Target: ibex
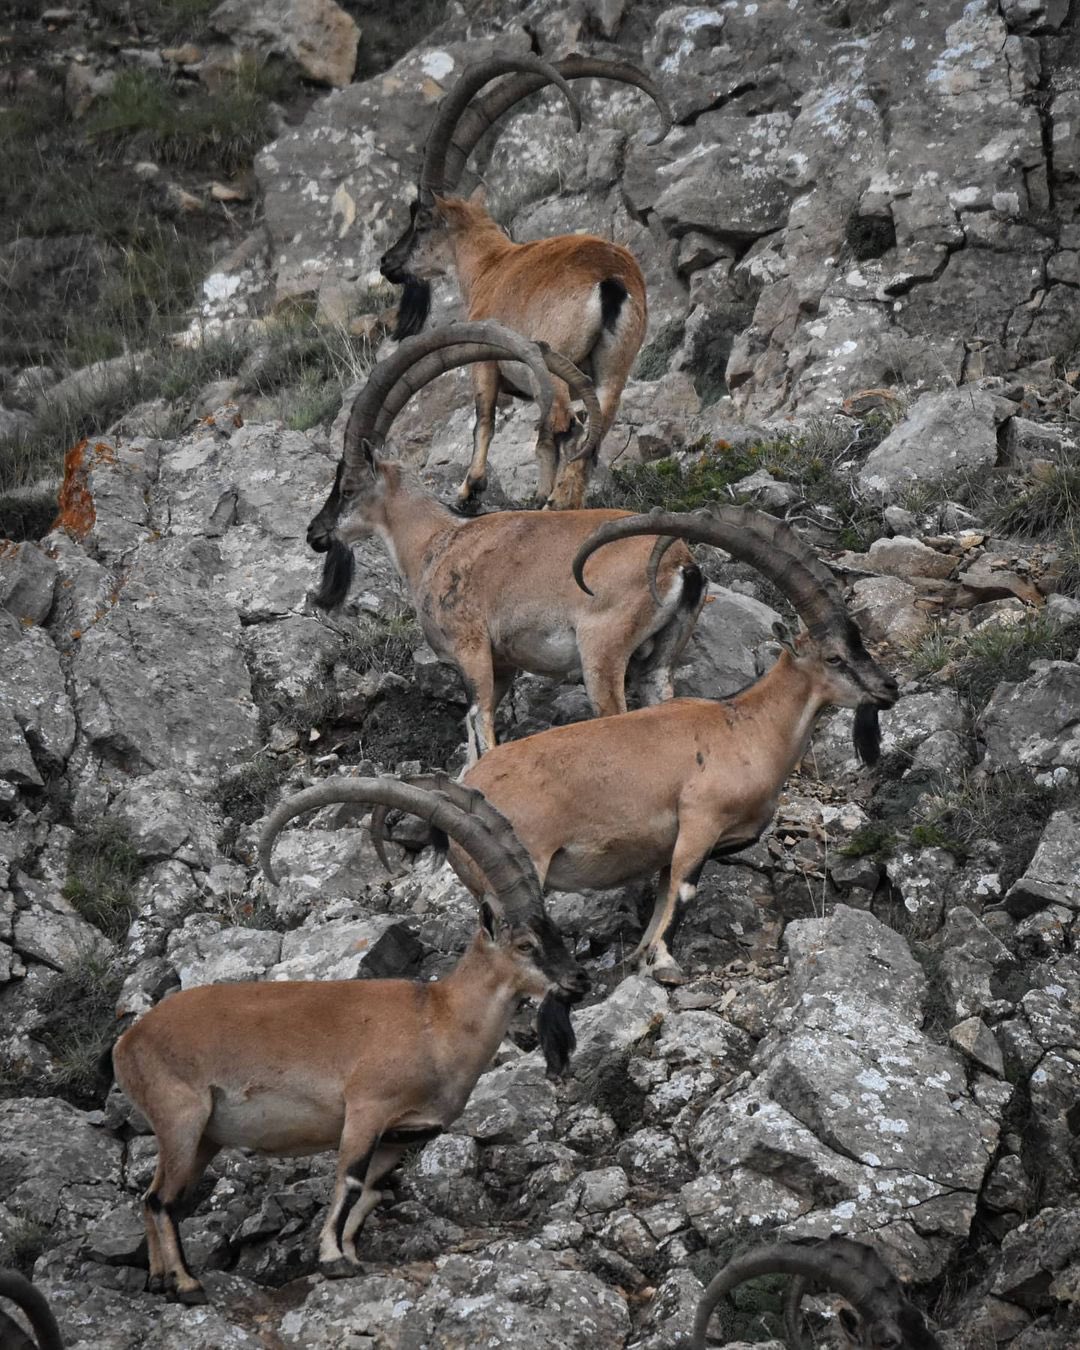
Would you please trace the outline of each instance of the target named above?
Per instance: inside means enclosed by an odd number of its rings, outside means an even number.
[[[63,1350],[63,1343],[57,1323],[43,1295],[28,1279],[16,1271],[0,1267],[0,1297],[14,1302],[26,1316],[33,1330],[36,1341],[31,1339],[15,1321],[0,1310],[0,1346],[5,1350],[35,1350],[35,1343],[38,1350]]]
[[[855,746],[866,763],[876,760],[879,748],[877,710],[895,703],[898,684],[869,657],[833,576],[789,526],[749,508],[723,506],[688,515],[658,512],[608,521],[582,546],[573,565],[576,578],[595,549],[633,535],[658,534],[713,544],[758,567],[791,601],[809,629],[792,642],[780,627],[783,650],[770,672],[738,694],[721,700],[677,699],[631,712],[545,731],[492,749],[465,773],[463,782],[478,789],[511,821],[547,890],[607,889],[661,871],[653,916],[633,957],[643,957],[657,979],[676,982],[682,977],[663,940],[679,903],[692,899],[702,866],[711,855],[735,852],[757,838],[771,820],[784,783],[805,752],[818,713],[827,706],[855,707]],[[449,860],[467,886],[479,895],[482,880],[461,851],[451,847]]]
[[[943,1350],[940,1341],[927,1326],[922,1314],[907,1298],[899,1281],[873,1249],[850,1239],[834,1236],[812,1246],[788,1243],[759,1247],[729,1262],[711,1281],[699,1303],[693,1333],[684,1350],[705,1350],[708,1324],[719,1300],[743,1282],[772,1274],[788,1274],[796,1277],[785,1310],[785,1334],[790,1350],[807,1350],[808,1344],[802,1332],[799,1304],[808,1283],[839,1292],[851,1307],[839,1309],[838,1318],[846,1343],[854,1350]]]
[[[580,508],[601,441],[614,420],[622,391],[646,332],[647,312],[644,277],[629,250],[594,235],[574,234],[520,244],[513,243],[488,214],[479,195],[467,201],[452,195],[471,152],[487,129],[513,105],[550,83],[557,85],[569,102],[576,127],[581,117],[566,80],[598,76],[635,85],[651,96],[662,117],[661,139],[671,127],[671,111],[649,77],[630,65],[573,55],[550,66],[534,56],[497,57],[468,67],[443,101],[430,132],[407,230],[381,258],[381,271],[388,280],[405,285],[396,334],[400,338],[419,332],[426,320],[430,301],[429,279],[453,268],[469,320],[496,319],[532,339],[545,342],[593,377],[600,408],[599,432],[589,445],[568,453],[575,426],[566,387],[557,386],[553,438],[537,441],[539,472],[536,502],[560,509]],[[525,394],[516,369],[490,361],[473,370],[475,414],[472,460],[458,496],[467,505],[483,492],[500,385]],[[478,102],[472,101],[484,86],[503,74],[509,76]],[[565,457],[556,482],[560,452]]]
[[[479,931],[451,975],[433,984],[401,980],[303,981],[227,984],[190,989],[166,998],[119,1038],[112,1054],[117,1081],[154,1128],[159,1148],[156,1171],[144,1201],[151,1288],[184,1303],[204,1303],[205,1293],[184,1259],[176,1215],[219,1149],[235,1145],[281,1156],[338,1150],[337,1184],[319,1242],[319,1269],[333,1277],[356,1273],[355,1243],[365,1219],[381,1199],[377,1188],[411,1146],[437,1136],[460,1114],[478,1078],[496,1051],[522,997],[544,998],[538,1032],[551,1070],[562,1072],[574,1043],[566,1004],[582,996],[589,983],[544,912],[539,882],[507,823],[477,794],[441,779],[435,792],[392,779],[358,779],[321,785],[277,808],[264,833],[261,856],[268,871],[273,837],[290,816],[333,800],[381,803],[421,816],[467,851],[483,876]]]
[[[542,407],[550,394],[548,367],[592,404],[591,385],[570,363],[494,323],[451,325],[407,340],[375,370],[352,408],[332,492],[308,528],[308,543],[327,555],[316,603],[330,609],[345,600],[354,570],[351,542],[377,532],[407,585],[425,636],[438,657],[460,669],[471,704],[466,720],[470,763],[495,743],[495,712],[517,669],[555,676],[582,675],[593,710],[601,716],[625,711],[628,666],[645,702],[671,697],[672,670],[704,602],[703,578],[686,546],[678,543],[660,565],[651,593],[644,583],[651,542],[634,538],[609,548],[592,568],[593,596],[575,586],[570,565],[579,548],[598,527],[628,514],[604,509],[561,512],[509,511],[463,520],[410,481],[400,464],[377,458],[394,417],[412,394],[441,371],[502,352],[528,364]]]

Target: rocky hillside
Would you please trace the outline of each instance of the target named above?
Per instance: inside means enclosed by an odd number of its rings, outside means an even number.
[[[335,89],[258,155],[266,241],[210,273],[184,351],[243,351],[190,394],[164,384],[68,450],[59,501],[47,478],[31,496],[47,504],[0,551],[0,1260],[33,1272],[76,1350],[230,1350],[234,1347],[600,1347],[671,1350],[688,1330],[703,1283],[728,1255],[768,1236],[869,1235],[957,1350],[1072,1350],[1080,1317],[1080,955],[1080,462],[1076,359],[1077,23],[1067,3],[948,3],[904,13],[877,4],[763,3],[700,9],[544,2],[451,14],[389,70]],[[351,602],[327,619],[307,601],[318,567],[303,538],[338,456],[341,396],[378,349],[394,291],[378,284],[374,260],[400,227],[426,118],[463,63],[491,51],[580,49],[638,60],[664,82],[679,123],[664,143],[649,146],[653,111],[635,91],[590,88],[587,135],[573,140],[553,98],[524,111],[480,157],[492,205],[520,238],[588,225],[631,243],[649,274],[652,331],[608,442],[595,501],[636,507],[744,499],[786,516],[831,560],[874,653],[902,682],[875,771],[857,767],[846,712],[826,716],[765,837],[736,857],[710,863],[672,949],[691,979],[672,991],[624,969],[651,892],[552,895],[548,908],[594,977],[569,1077],[550,1081],[524,1013],[453,1131],[416,1152],[363,1234],[364,1275],[331,1283],[313,1272],[334,1160],[220,1155],[182,1232],[211,1304],[183,1309],[146,1293],[140,1196],[153,1172],[154,1140],[100,1070],[118,1025],[174,990],[220,980],[432,975],[450,966],[476,921],[466,891],[402,830],[395,845],[405,874],[388,879],[355,817],[330,809],[281,836],[275,889],[253,867],[253,839],[278,796],[331,774],[461,763],[464,690],[423,644],[389,560],[377,544],[361,545]],[[722,695],[766,669],[779,599],[755,573],[702,549],[712,590],[678,680],[679,693]],[[448,497],[468,455],[468,381],[454,374],[429,387],[394,427],[396,446],[434,493]],[[508,738],[588,715],[582,688],[520,677],[502,715]],[[526,497],[535,479],[530,411],[502,415],[492,456],[492,504]],[[778,1337],[780,1289],[752,1283],[713,1328],[719,1344]],[[835,1325],[831,1301],[816,1301],[819,1338]],[[30,388],[25,366],[7,371],[5,391]]]

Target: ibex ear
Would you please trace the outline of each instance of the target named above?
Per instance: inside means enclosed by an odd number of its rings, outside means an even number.
[[[772,626],[772,632],[775,639],[783,648],[793,655],[796,655],[795,641],[790,631],[784,623],[780,621],[775,621]]]
[[[500,924],[499,916],[494,908],[486,900],[482,900],[479,907],[479,918],[481,927],[486,936],[493,942],[497,941]]]

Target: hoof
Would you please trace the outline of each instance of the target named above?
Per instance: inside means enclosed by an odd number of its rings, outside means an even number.
[[[657,983],[669,987],[681,986],[687,982],[687,977],[680,967],[674,960],[670,959],[647,967],[648,972]]]
[[[173,1289],[169,1291],[167,1295],[168,1301],[188,1306],[198,1306],[205,1305],[208,1301],[206,1293],[203,1287],[199,1286],[194,1288],[181,1290]]]
[[[165,1292],[165,1281],[163,1275],[153,1275],[148,1277],[147,1283],[145,1287],[147,1292],[154,1294],[161,1294]]]
[[[458,496],[459,504],[463,507],[470,505],[478,505],[479,499],[487,489],[487,479],[486,475],[475,480],[467,480],[458,488]]]
[[[354,1263],[343,1256],[331,1261],[320,1261],[318,1265],[319,1272],[327,1279],[335,1280],[356,1276],[361,1273],[361,1268],[358,1262]]]

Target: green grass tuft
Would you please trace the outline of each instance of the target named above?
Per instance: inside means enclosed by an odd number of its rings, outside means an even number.
[[[613,469],[613,488],[603,495],[603,505],[643,512],[657,505],[667,511],[691,511],[712,502],[736,501],[732,488],[742,479],[763,468],[776,478],[796,485],[812,505],[822,525],[834,534],[837,547],[861,550],[885,531],[881,510],[862,501],[854,489],[854,474],[863,455],[887,433],[884,424],[864,422],[855,431],[849,422],[815,417],[796,435],[736,447],[723,440],[699,443],[684,460],[665,459]]]
[[[116,1036],[116,1007],[123,979],[118,969],[111,960],[89,953],[53,977],[37,1004],[44,1021],[32,1034],[48,1053],[52,1062],[45,1072],[8,1065],[0,1075],[0,1095],[61,1095],[84,1109],[100,1105],[107,1090],[107,1076],[101,1062]]]
[[[1014,625],[987,625],[971,632],[950,637],[936,627],[909,649],[916,677],[936,673],[950,682],[973,712],[979,712],[987,703],[999,683],[1022,681],[1034,660],[1071,660],[1080,644],[1080,622],[1059,622],[1040,610]]]
[[[648,381],[658,380],[667,372],[672,356],[683,341],[685,329],[682,320],[676,320],[668,323],[661,328],[654,339],[640,350],[633,373],[633,378]]]
[[[217,172],[234,173],[251,166],[255,153],[272,135],[274,124],[263,65],[251,56],[238,63],[234,76],[213,92],[199,86],[184,86],[160,73],[135,68],[121,71],[112,89],[95,104],[86,120],[86,134],[94,143],[117,151],[145,156],[175,168],[212,164]]]
[[[425,641],[420,625],[411,611],[404,610],[399,613],[390,615],[361,615],[343,634],[345,644],[341,659],[346,665],[362,674],[373,671],[379,673],[388,671],[408,675],[412,669],[412,652]]]
[[[974,853],[977,840],[992,839],[1001,846],[1000,877],[1003,891],[1024,873],[1035,851],[1051,813],[1080,801],[1080,795],[1074,787],[1042,787],[1022,771],[1005,771],[992,775],[969,775],[959,786],[923,800],[921,821],[912,829],[911,840],[918,845],[945,847],[962,862]]]
[[[118,822],[106,820],[73,837],[68,856],[68,876],[62,892],[81,916],[115,941],[122,941],[135,914],[134,888],[145,867],[124,828]]]

